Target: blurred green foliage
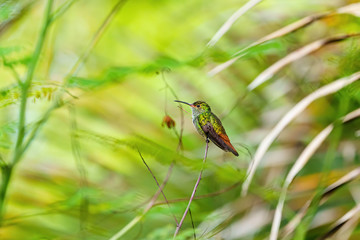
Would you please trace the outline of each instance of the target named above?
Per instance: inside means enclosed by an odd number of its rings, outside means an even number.
[[[203,0],[163,1],[148,0],[126,1],[101,34],[96,45],[91,49],[90,42],[118,0],[55,0],[44,44],[27,96],[25,131],[25,141],[30,139],[29,146],[12,172],[5,200],[5,210],[0,229],[0,239],[109,239],[139,216],[139,220],[123,235],[121,239],[171,239],[176,227],[172,214],[180,220],[201,167],[206,141],[193,129],[190,108],[179,109],[173,100],[177,99],[190,102],[204,99],[221,119],[234,146],[239,150],[240,156],[236,158],[211,144],[203,177],[191,207],[194,228],[188,215],[177,239],[192,239],[195,231],[198,239],[261,239],[269,237],[273,214],[284,178],[301,152],[322,129],[337,120],[336,129],[310,160],[291,186],[283,212],[282,227],[286,225],[308,199],[318,196],[296,233],[297,239],[314,239],[324,235],[335,221],[359,203],[357,182],[351,182],[323,206],[318,206],[323,188],[359,165],[359,119],[342,125],[338,119],[360,107],[360,83],[356,82],[331,95],[314,102],[289,126],[283,131],[266,155],[246,196],[240,197],[241,184],[246,177],[246,170],[259,143],[289,109],[310,93],[331,82],[359,71],[359,38],[353,37],[341,42],[330,44],[286,66],[268,81],[251,92],[247,90],[248,84],[263,71],[292,51],[319,39],[360,32],[359,12],[352,14],[334,14],[278,38],[244,49],[263,37],[306,16],[332,11],[357,1],[346,0],[330,1],[293,0],[263,1],[240,17],[213,47],[207,47],[207,43],[226,20],[247,1],[223,0],[207,1]],[[44,19],[43,13],[48,0],[2,0],[0,5],[0,155],[2,182],[14,155],[19,123],[19,111],[23,87]],[[138,154],[139,150],[160,184],[166,179],[170,165],[174,164],[164,192],[170,203],[170,209],[160,194],[151,210],[142,214],[158,187]],[[208,74],[212,69],[236,56],[242,56],[230,66],[214,76]],[[175,129],[170,129],[161,126],[165,115],[175,120]],[[355,226],[350,239],[359,239],[359,227]],[[70,72],[80,57],[79,71]],[[81,59],[82,54],[89,50],[88,58]],[[320,217],[327,212],[326,219]]]

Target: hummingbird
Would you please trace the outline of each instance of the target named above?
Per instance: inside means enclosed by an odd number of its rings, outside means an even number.
[[[210,106],[206,102],[202,101],[197,101],[191,104],[183,101],[175,100],[175,102],[183,103],[190,106],[192,111],[192,118],[193,124],[200,135],[206,138],[206,142],[209,139],[218,147],[226,152],[230,152],[237,156],[239,155],[231,143],[229,137],[228,137],[224,128],[220,120],[211,110]]]

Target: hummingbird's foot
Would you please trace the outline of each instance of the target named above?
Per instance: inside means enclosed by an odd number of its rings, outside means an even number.
[[[206,137],[206,143],[209,143],[210,142],[208,137],[207,139]]]

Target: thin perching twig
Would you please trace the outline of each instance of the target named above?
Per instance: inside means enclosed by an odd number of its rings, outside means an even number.
[[[204,157],[202,167],[200,171],[200,173],[195,185],[193,191],[186,209],[179,224],[176,229],[174,235],[173,239],[175,239],[181,227],[188,212],[196,191],[200,182],[202,175],[202,174],[205,164],[207,156],[208,149],[209,145],[208,147],[209,140],[207,138],[206,141],[206,145]]]

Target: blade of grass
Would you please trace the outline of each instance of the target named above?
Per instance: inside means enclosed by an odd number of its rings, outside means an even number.
[[[252,47],[259,45],[266,42],[283,36],[293,32],[297,30],[307,26],[316,21],[328,15],[329,14],[323,13],[325,14],[319,14],[305,17],[276,31],[269,34],[255,42],[235,53],[235,56],[231,59],[219,65],[212,69],[208,72],[208,75],[213,76],[224,70],[229,67],[239,59],[244,56],[246,55],[245,52]]]
[[[339,122],[335,122],[336,126],[337,126],[334,130],[328,141],[328,145],[326,149],[325,156],[323,157],[322,166],[320,172],[321,172],[319,181],[318,181],[314,196],[307,211],[304,216],[301,220],[297,228],[294,236],[298,240],[305,240],[309,232],[311,225],[320,209],[321,199],[329,178],[333,164],[335,160],[336,154],[337,149],[340,142],[343,129],[343,126]],[[349,99],[348,95],[343,96],[339,106],[337,109],[337,113],[344,113],[348,111],[349,105]]]
[[[238,18],[244,14],[263,0],[249,0],[247,3],[240,8],[232,15],[227,20],[220,28],[212,38],[207,44],[207,47],[213,47],[219,40],[230,28]]]
[[[274,221],[273,219],[272,226],[270,236],[270,240],[276,240],[278,236],[278,233],[282,216],[282,212],[288,188],[290,184],[293,180],[299,171],[304,167],[307,162],[326,138],[329,135],[333,128],[333,125],[330,125],[318,134],[304,150],[296,161],[294,165],[287,176],[284,184],[282,188],[280,196],[275,212]]]
[[[288,188],[295,177],[303,168],[323,142],[327,138],[334,128],[334,124],[330,124],[315,137],[307,146],[300,155],[291,169],[288,174],[286,178],[282,188],[281,193],[275,212],[275,214],[271,229],[270,240],[276,240],[278,237],[278,233],[282,216],[282,212],[285,201]],[[343,119],[343,123],[344,123],[360,116],[360,109],[358,109],[346,115]]]
[[[337,190],[344,186],[350,182],[355,180],[356,179],[360,176],[360,167],[355,169],[348,173],[332,184],[326,188],[322,194],[320,204],[324,204],[329,197],[329,196]],[[282,234],[281,233],[282,237],[286,237],[292,233],[296,228],[300,222],[302,218],[306,213],[306,212],[309,207],[312,200],[312,199],[308,201],[304,204],[304,205],[299,211],[296,216],[292,218],[292,219],[284,228],[284,230]]]
[[[359,217],[360,217],[360,204],[357,204],[357,205],[345,214],[333,224],[332,225],[330,229],[326,234],[319,238],[319,240],[324,240],[329,238],[346,240],[350,237],[352,232],[357,225]]]
[[[343,14],[349,14],[360,17],[360,3],[352,3],[354,4],[350,4],[342,7],[336,10],[336,13]]]
[[[342,41],[354,37],[360,36],[360,33],[356,33],[354,34],[348,34],[340,36],[327,38],[318,40],[311,43],[303,47],[292,52],[284,57],[273,64],[261,73],[248,85],[248,89],[251,91],[268,80],[272,77],[281,69],[285,66],[319,49],[327,45],[332,43]]]
[[[333,12],[329,12],[308,16],[301,19],[269,34],[255,42],[237,52],[233,58],[217,66],[209,71],[208,74],[209,76],[213,76],[224,70],[230,66],[235,62],[242,57],[246,55],[245,51],[252,47],[259,45],[266,42],[286,35],[296,31],[309,25],[319,20],[329,17],[331,17],[337,14],[345,14],[360,15],[360,3],[353,3],[355,4],[350,4],[343,7],[339,8]]]
[[[243,184],[242,191],[242,196],[246,195],[254,174],[260,162],[268,149],[273,142],[284,128],[297,116],[308,106],[314,101],[320,98],[331,94],[360,79],[360,72],[357,72],[349,76],[339,79],[318,89],[304,98],[298,103],[289,111],[286,113],[278,123],[262,141],[257,149],[253,159],[250,164],[247,171],[247,177]]]

